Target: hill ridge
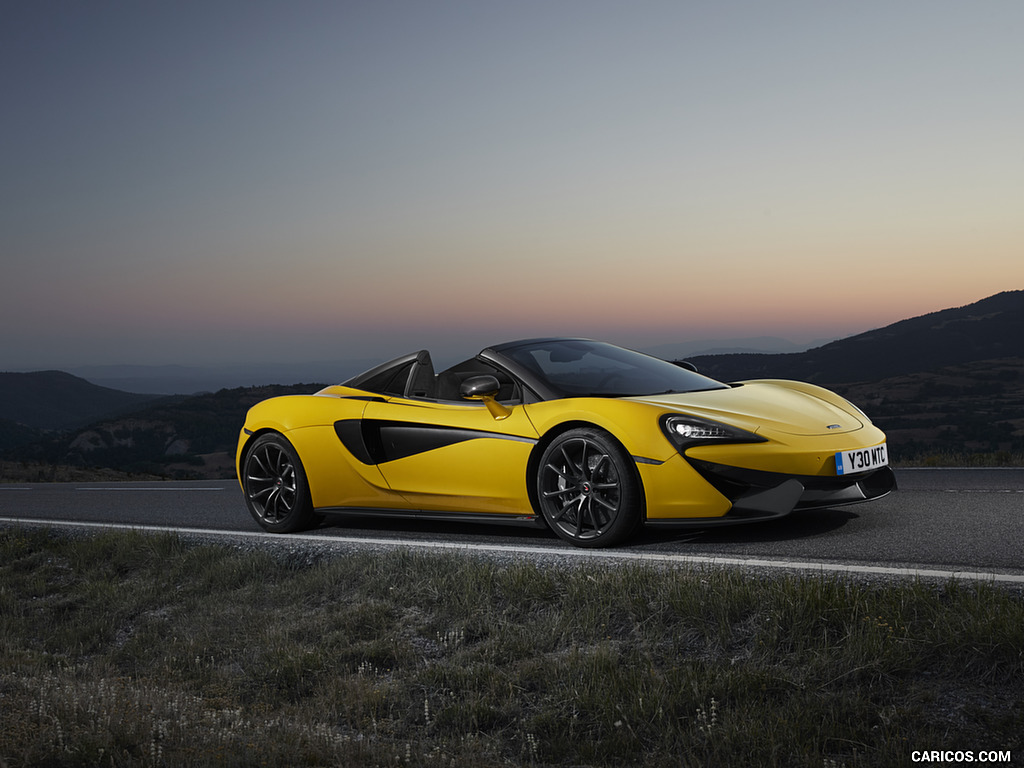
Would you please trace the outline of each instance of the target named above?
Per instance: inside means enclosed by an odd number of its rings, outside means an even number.
[[[934,451],[1019,451],[1024,449],[1024,291],[1006,291],[974,303],[922,315],[798,353],[745,353],[690,357],[702,372],[725,381],[759,378],[792,378],[824,384],[865,408],[902,454],[925,456]],[[320,385],[240,387],[192,397],[140,395],[102,387],[60,370],[25,373],[0,373],[0,446],[11,460],[122,468],[126,470],[205,477],[218,472],[230,476],[233,445],[247,407],[268,396],[319,389]],[[33,434],[38,428],[68,431],[58,435]]]
[[[56,370],[17,373],[0,372],[0,418],[24,426],[47,430],[64,430],[82,426],[99,419],[126,412],[155,400],[156,396],[131,393],[96,385],[67,372]]]
[[[970,304],[938,311],[904,320],[802,352],[792,353],[746,353],[698,356],[689,359],[705,374],[726,381],[759,378],[792,378],[828,385],[870,381],[977,361],[1024,356],[1024,290],[1002,292]]]

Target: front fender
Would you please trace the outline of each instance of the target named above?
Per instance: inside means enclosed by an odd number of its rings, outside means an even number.
[[[543,436],[565,424],[591,424],[608,432],[620,442],[631,456],[656,462],[664,462],[679,453],[663,433],[659,424],[659,416],[665,412],[664,408],[633,401],[627,401],[610,398],[574,398],[549,401],[524,406],[538,433]]]

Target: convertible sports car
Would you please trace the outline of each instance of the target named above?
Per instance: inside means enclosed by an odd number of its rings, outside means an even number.
[[[724,384],[679,365],[605,343],[577,338],[543,338],[499,344],[436,375],[428,351],[403,356],[313,395],[277,397],[261,402],[249,410],[237,449],[237,472],[250,513],[269,532],[291,532],[316,525],[326,513],[345,512],[548,525],[559,537],[583,547],[614,545],[625,540],[638,525],[707,525],[754,521],[783,516],[795,509],[820,508],[879,498],[896,487],[888,462],[885,437],[858,408],[827,389],[795,381],[761,380]]]

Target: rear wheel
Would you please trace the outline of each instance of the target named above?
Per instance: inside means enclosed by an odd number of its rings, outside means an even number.
[[[568,431],[555,439],[542,454],[536,478],[538,502],[546,522],[558,536],[578,546],[591,547],[610,546],[621,542],[631,533],[640,519],[640,488],[628,455],[621,445],[610,435],[598,429],[581,428]]]
[[[320,518],[314,513],[305,473],[294,447],[279,433],[267,433],[257,438],[247,453],[242,467],[243,485],[246,503],[250,512],[259,525],[269,532],[283,533],[306,529],[318,523]]]

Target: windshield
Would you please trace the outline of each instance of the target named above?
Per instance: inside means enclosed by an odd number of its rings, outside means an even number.
[[[602,342],[571,339],[558,339],[514,344],[501,348],[502,354],[528,369],[551,388],[566,396],[594,396],[617,397],[658,395],[727,388],[726,385],[695,372],[657,358]]]

